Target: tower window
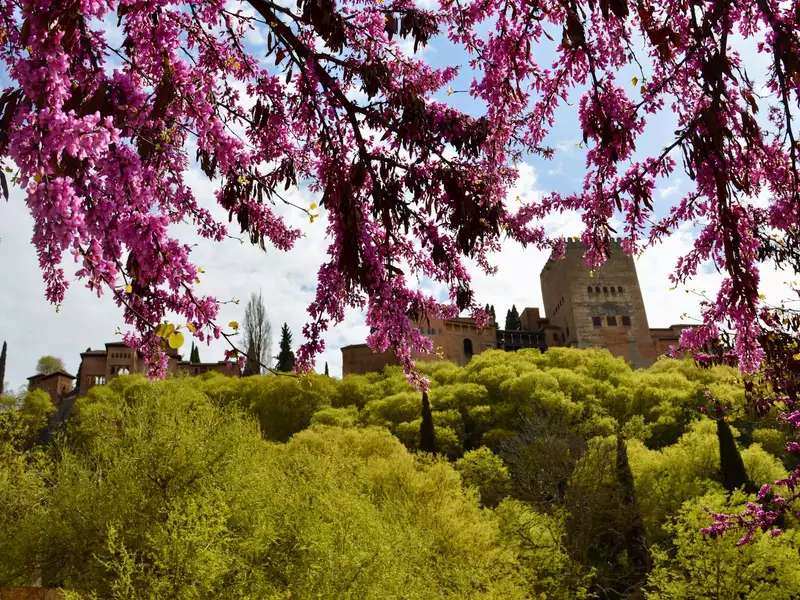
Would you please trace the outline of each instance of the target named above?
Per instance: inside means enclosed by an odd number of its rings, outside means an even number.
[[[599,294],[601,291],[600,287],[598,286],[595,287],[595,292]]]
[[[621,294],[623,293],[623,289],[622,286],[620,286],[617,288],[619,293]]]
[[[616,288],[612,286],[611,289],[611,294],[615,296],[616,296],[617,292],[616,293]]]
[[[604,294],[608,294],[608,288],[604,286],[603,288],[603,292]]]
[[[592,294],[593,290],[594,289],[590,286],[588,287],[587,288],[587,292],[590,294]]]
[[[616,326],[617,324],[616,317],[614,316],[608,316],[607,318],[607,322],[608,326]]]
[[[625,315],[623,316],[622,317],[622,325],[625,326],[630,326],[631,324],[631,320],[629,316]]]
[[[593,317],[592,318],[593,327],[598,328],[602,327],[602,322],[601,317],[597,316]]]

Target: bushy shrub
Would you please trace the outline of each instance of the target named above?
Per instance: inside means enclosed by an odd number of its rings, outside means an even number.
[[[750,545],[736,546],[737,531],[730,531],[720,537],[710,538],[702,533],[701,529],[708,524],[708,511],[733,512],[741,509],[742,494],[736,494],[729,503],[722,492],[712,492],[687,502],[681,510],[675,523],[667,526],[672,536],[674,549],[656,549],[654,553],[655,563],[647,584],[647,598],[654,600],[681,600],[689,598],[732,598],[750,600],[788,600],[800,597],[800,572],[797,568],[799,540],[795,531],[775,538],[758,532]]]
[[[255,423],[232,407],[218,407],[191,383],[175,380],[139,386],[126,400],[110,387],[79,401],[69,437],[61,441],[46,489],[30,465],[3,465],[0,486],[4,532],[15,531],[14,539],[0,556],[1,584],[24,582],[40,572],[46,585],[61,585],[81,595],[105,598],[279,598],[525,598],[526,584],[515,546],[504,541],[496,516],[479,508],[474,495],[462,487],[458,473],[442,459],[417,459],[384,429],[316,427],[296,434],[286,445],[264,442]],[[15,495],[7,493],[12,470]]]

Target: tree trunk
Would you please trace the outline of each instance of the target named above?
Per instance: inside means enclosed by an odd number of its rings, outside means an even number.
[[[434,425],[428,396],[426,391],[422,392],[422,418],[420,428],[420,450],[426,452],[435,453],[436,449]]]

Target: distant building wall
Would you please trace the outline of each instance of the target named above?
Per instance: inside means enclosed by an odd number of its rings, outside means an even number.
[[[665,328],[653,328],[649,330],[654,343],[656,356],[660,356],[665,354],[670,350],[672,346],[676,346],[679,344],[681,332],[691,326],[689,325],[678,324]]]
[[[342,356],[342,369],[343,375],[368,373],[381,371],[386,365],[397,364],[397,360],[392,352],[375,353],[365,344],[358,344],[346,346],[341,348]]]
[[[83,395],[96,385],[104,384],[114,377],[134,373],[146,373],[146,367],[143,357],[137,352],[121,342],[106,343],[106,350],[88,350],[81,354],[79,393]],[[195,375],[212,371],[218,372],[230,376],[240,376],[237,364],[223,361],[211,363],[193,363],[186,361],[181,361],[181,357],[176,351],[169,351],[167,373],[171,375],[178,374]]]

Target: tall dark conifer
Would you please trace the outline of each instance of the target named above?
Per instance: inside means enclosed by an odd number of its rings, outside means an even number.
[[[634,481],[627,454],[627,447],[623,436],[617,432],[616,441],[616,472],[621,498],[621,503],[627,518],[627,526],[624,532],[625,549],[638,580],[643,581],[651,566],[651,561],[642,517],[637,502]]]
[[[292,336],[287,323],[284,323],[281,330],[281,336],[279,346],[279,353],[277,357],[277,362],[276,369],[279,371],[288,372],[294,370],[295,361],[295,357],[291,348]]]
[[[431,453],[436,453],[435,432],[430,404],[427,392],[422,391],[422,409],[420,429],[420,450]]]
[[[325,376],[329,376],[329,369],[327,361],[325,363],[324,370],[324,374]]]
[[[6,364],[7,352],[7,342],[3,341],[2,351],[0,351],[0,394],[4,393],[4,381]]]
[[[201,362],[199,354],[199,348],[192,341],[192,345],[190,355],[190,363],[197,364]]]
[[[749,493],[754,493],[757,489],[748,476],[741,456],[729,425],[721,415],[716,418],[720,457],[720,466],[722,482],[725,489],[730,492],[742,488]]]
[[[515,305],[512,305],[512,308],[507,312],[505,324],[505,329],[511,331],[521,330],[521,320],[518,312]]]

